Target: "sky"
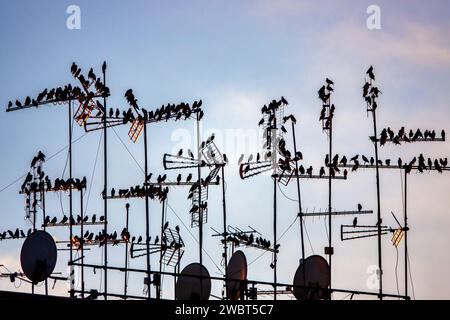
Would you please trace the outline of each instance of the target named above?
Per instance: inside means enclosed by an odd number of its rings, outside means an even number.
[[[334,151],[341,155],[374,154],[368,138],[373,129],[360,93],[367,68],[373,64],[381,94],[377,116],[379,127],[449,130],[450,66],[450,4],[446,1],[327,1],[264,0],[254,1],[0,1],[1,72],[0,103],[6,108],[8,101],[36,95],[45,88],[74,83],[69,67],[74,61],[86,72],[91,66],[99,74],[103,61],[107,61],[107,83],[111,90],[108,106],[126,108],[124,92],[131,87],[140,103],[153,110],[163,104],[202,99],[205,112],[201,125],[203,139],[214,131],[218,147],[231,159],[226,171],[226,199],[229,224],[242,228],[253,227],[265,237],[272,239],[272,183],[268,175],[246,180],[239,179],[237,159],[243,152],[247,155],[261,151],[261,134],[257,126],[262,105],[283,96],[290,102],[285,112],[294,114],[298,121],[296,132],[297,143],[304,156],[303,164],[320,168],[329,144],[318,120],[321,106],[317,91],[327,77],[335,81]],[[25,219],[24,200],[18,193],[21,181],[8,185],[28,172],[31,159],[40,149],[48,156],[58,154],[45,163],[45,171],[52,178],[67,176],[67,150],[58,153],[68,142],[68,107],[52,106],[0,115],[0,173],[1,230],[31,227]],[[411,271],[409,292],[417,299],[450,299],[450,260],[446,252],[450,237],[449,199],[450,179],[445,173],[414,173],[408,178],[409,222],[408,247]],[[333,219],[333,287],[376,292],[368,284],[371,266],[377,264],[376,238],[348,241],[340,241],[340,225],[352,223],[353,215]],[[102,215],[103,153],[101,133],[96,132],[83,136],[84,129],[75,125],[73,131],[74,139],[84,136],[73,145],[73,175],[89,177],[85,208],[88,215]],[[300,256],[300,239],[298,222],[295,183],[281,186],[278,199],[278,235],[286,232],[280,241],[279,282],[292,283]],[[144,158],[142,139],[135,144],[128,140],[126,127],[108,131],[108,180],[111,187],[126,187],[141,183]],[[155,175],[163,173],[162,156],[182,148],[193,148],[196,127],[193,121],[154,124],[149,127],[149,169]],[[375,173],[361,170],[347,180],[333,182],[333,210],[355,210],[358,202],[366,209],[376,211]],[[189,203],[185,188],[170,189],[167,217],[171,227],[179,225],[187,247],[180,267],[198,261],[197,229],[190,229]],[[220,243],[210,228],[222,229],[221,188],[212,186],[209,191],[208,222],[205,226],[205,245],[204,264],[212,276],[220,276],[223,271]],[[399,170],[381,172],[381,209],[385,225],[396,226],[390,211],[402,218],[402,182]],[[384,290],[391,293],[404,292],[403,245],[397,250],[392,246],[389,235],[383,237]],[[449,142],[381,147],[380,158],[411,159],[421,153],[428,157],[447,157],[450,153]],[[329,193],[325,181],[305,181],[300,182],[304,211],[325,210]],[[249,279],[272,280],[271,255],[253,249],[241,248],[247,257]],[[324,218],[305,218],[305,225],[310,241],[304,243],[307,255],[322,254],[327,241]],[[14,271],[20,270],[20,250],[23,240],[0,241],[0,263]],[[132,200],[130,212],[130,232],[145,235],[143,200]],[[110,229],[121,231],[125,222],[125,201],[109,201]],[[48,195],[47,214],[60,217],[68,212],[68,197],[65,193]],[[82,28],[71,30],[66,27],[69,5],[80,6]],[[369,5],[380,6],[381,29],[369,30],[366,23]],[[160,228],[161,204],[151,202],[151,234],[156,234]],[[123,273],[109,272],[109,290],[122,293]],[[111,265],[122,266],[124,262],[124,247],[110,249],[108,260]],[[142,295],[143,283],[142,275],[131,274],[129,294]],[[0,289],[30,291],[29,284],[0,279]],[[87,288],[98,288],[102,284],[101,273],[87,270]],[[67,252],[59,251],[56,272],[67,275]],[[100,264],[102,257],[100,249],[94,248],[86,253],[86,261]],[[173,280],[164,279],[163,297],[173,298]],[[58,281],[49,293],[67,295],[67,283]],[[361,224],[376,224],[376,215],[358,217]],[[133,267],[145,268],[144,258],[130,260]],[[57,240],[67,238],[67,231],[56,230],[52,233]],[[221,283],[213,283],[213,295],[221,296]],[[74,214],[79,213],[79,195],[75,195]],[[344,294],[334,293],[335,300],[348,298]],[[177,172],[167,172],[170,179],[175,179]],[[152,266],[157,265],[157,257],[152,257]]]

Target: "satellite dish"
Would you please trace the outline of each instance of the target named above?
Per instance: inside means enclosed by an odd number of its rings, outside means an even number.
[[[55,242],[51,235],[44,231],[39,230],[34,232],[27,237],[22,246],[21,253],[21,265],[23,272],[29,280],[30,280],[35,284],[45,280],[50,276],[56,266],[57,256],[57,250]]]
[[[176,290],[175,296],[176,300],[208,300],[210,295],[211,289],[211,281],[209,273],[207,269],[202,265],[198,263],[192,263],[185,267],[178,278],[176,285]],[[202,278],[192,277],[190,276],[201,276],[207,278]],[[190,275],[188,276],[182,276],[184,275]]]
[[[327,291],[322,289],[327,289],[330,284],[330,270],[327,261],[322,257],[318,255],[313,255],[303,260],[302,260],[295,274],[293,284],[294,284],[293,291],[294,296],[299,300],[319,300],[327,298]],[[313,288],[300,288],[294,286],[307,286]]]
[[[247,261],[245,256],[243,252],[239,250],[234,253],[230,259],[228,265],[227,270],[228,274],[228,278],[232,279],[241,280],[247,280]],[[238,300],[241,295],[241,287],[242,281],[228,281],[226,286],[227,294],[228,299],[233,300]]]

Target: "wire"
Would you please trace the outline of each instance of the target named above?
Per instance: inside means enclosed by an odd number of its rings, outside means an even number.
[[[408,251],[407,256],[409,267],[409,273],[410,279],[412,290],[413,295],[413,299],[416,300],[415,293],[414,285],[411,271],[411,265],[409,256],[409,252]]]
[[[396,257],[395,272],[396,284],[397,290],[397,294],[400,295],[399,287],[398,274],[398,247],[395,247],[396,251]]]
[[[198,243],[199,243],[199,241],[193,234],[190,230],[185,224],[179,216],[170,205],[168,201],[166,201],[169,208],[176,216],[180,221],[184,227],[195,241]],[[205,254],[206,254],[213,264],[214,264],[221,274],[223,274],[223,272],[221,269],[215,262],[209,254],[203,247],[202,249]]]
[[[123,141],[117,133],[114,127],[112,127],[113,130],[116,136],[126,150],[143,173],[145,173],[144,169],[142,167],[131,152]]]
[[[313,253],[314,255],[314,250],[312,246],[312,245],[307,229],[305,221],[303,219],[303,225],[305,232],[307,236],[307,237],[311,250]],[[282,190],[279,184],[277,184],[280,191],[285,198],[294,202],[297,202],[298,204],[298,200],[296,200],[287,196]]]
[[[277,183],[278,187],[278,188],[285,198],[294,202],[297,202],[298,204],[298,200],[296,200],[287,196],[282,190],[279,183]]]
[[[102,131],[100,135],[100,137],[97,150],[93,168],[90,181],[89,190],[87,197],[84,212],[87,212],[89,202],[92,189],[93,180],[96,168],[98,157],[102,139],[103,131]]]
[[[308,231],[306,227],[306,224],[303,220],[303,224],[304,228],[307,238],[308,241],[311,249],[312,253],[315,254],[314,249],[312,245],[312,244]]]
[[[24,174],[13,181],[0,189],[0,193],[4,191],[19,181],[25,177],[29,173],[25,173],[27,174]],[[56,156],[58,155],[66,149],[68,148],[68,145],[65,146],[52,155],[46,159],[46,162],[50,161],[52,159]],[[72,144],[73,144],[81,139],[87,135],[87,133],[85,133],[79,137],[75,140],[73,140]]]
[[[145,172],[142,167],[131,152],[123,141],[117,133],[114,127],[112,127],[113,130],[116,136],[139,168],[144,174]],[[199,241],[192,233],[172,207],[170,205],[168,199],[166,202],[171,211],[175,214],[178,219],[179,219],[183,226],[189,233],[196,242],[199,243]],[[202,249],[203,251],[213,263],[219,271],[222,275],[224,273],[223,272],[220,268],[215,262],[209,254],[203,247]]]
[[[295,223],[298,218],[298,216],[296,216],[296,218],[294,220],[281,235],[277,240],[277,242],[281,240],[284,236]],[[250,265],[254,263],[255,262],[269,251],[264,251],[263,253],[258,256],[258,257],[251,261],[248,265]]]
[[[63,168],[62,178],[64,178],[64,176],[67,166],[69,158],[69,153],[70,155],[69,149],[68,151],[65,163],[64,170]],[[69,134],[71,135],[73,131],[74,121],[71,121],[71,126]],[[72,114],[73,112],[73,107],[71,107],[72,109]],[[71,144],[72,140],[70,143]]]
[[[329,238],[327,221],[326,219],[327,219],[326,215],[324,218],[324,226],[327,237],[328,242],[329,240]]]

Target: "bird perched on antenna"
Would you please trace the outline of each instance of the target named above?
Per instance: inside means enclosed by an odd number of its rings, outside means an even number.
[[[370,66],[368,70],[367,69],[366,74],[370,77],[368,78],[374,81],[375,80],[375,76],[373,72],[373,66]]]
[[[322,103],[327,103],[328,99],[329,99],[330,95],[329,93],[326,93],[326,89],[325,85],[321,87],[318,92],[319,98],[324,102]]]

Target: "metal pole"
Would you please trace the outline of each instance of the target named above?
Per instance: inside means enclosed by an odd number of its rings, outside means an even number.
[[[277,189],[276,191],[277,185],[277,176],[276,173],[273,177],[274,181],[274,208],[273,206],[274,213],[273,211],[274,217],[273,215],[274,223],[273,227],[274,237],[274,250],[275,248],[273,255],[274,255],[274,275],[273,273],[274,279],[274,300],[277,300],[277,285],[276,287],[277,279],[277,255],[276,251],[277,241]]]
[[[34,196],[33,205],[32,203],[33,209],[33,230],[35,233],[36,229],[36,204],[35,206],[36,198],[36,192],[33,192]],[[32,284],[32,293],[33,295],[35,291],[35,287],[33,282]],[[34,177],[33,179],[35,179]]]
[[[45,201],[45,192],[43,189],[41,192],[42,203],[43,219],[43,230],[46,231],[45,218],[46,218]],[[48,281],[46,278],[45,283],[45,295],[48,295]]]
[[[104,216],[105,220],[104,229],[104,233],[105,239],[108,235],[108,221],[107,198],[107,191],[108,187],[107,180],[107,110],[106,97],[103,98],[104,112],[103,118],[104,132]],[[105,268],[104,271],[104,293],[105,291],[104,299],[107,300],[107,289],[108,281],[107,277],[108,273],[108,262],[107,247],[108,241],[105,241],[104,248],[104,264]],[[104,62],[102,70],[103,72],[103,82],[106,87],[106,62]]]
[[[299,174],[298,169],[298,161],[295,162],[296,170],[296,178],[297,190],[298,202],[299,212],[298,214],[300,219],[300,223],[301,245],[301,253],[302,259],[304,262],[305,258],[304,238],[303,223],[303,215],[301,199],[300,184]],[[297,151],[295,129],[294,123],[292,122],[293,143],[294,147],[294,153],[296,157]],[[303,277],[304,283],[306,283],[305,274],[305,268],[303,268]]]
[[[69,126],[69,151],[68,149],[69,157],[69,177],[72,182],[72,107],[71,100],[69,100],[68,124]],[[74,296],[74,268],[72,265],[70,268],[70,297],[73,298]],[[69,228],[70,240],[69,244],[70,254],[70,262],[74,261],[73,260],[72,240],[73,236],[73,230],[72,223],[69,223]],[[70,222],[73,221],[73,217],[72,194],[72,188],[69,188],[69,210]]]
[[[124,281],[124,299],[128,298],[127,297],[128,276],[128,245],[130,238],[129,240],[129,236],[125,244],[125,262]],[[129,211],[130,205],[128,202],[126,205],[126,232],[129,233]]]
[[[83,218],[84,220],[83,200],[83,189],[81,189],[80,192],[80,200],[81,222],[80,231],[81,235],[80,238],[82,242],[81,245],[81,283],[82,291],[81,296],[84,300],[84,292],[85,288],[84,281],[84,223]]]
[[[157,288],[157,299],[160,299],[161,297],[161,287],[162,275],[161,277],[163,258],[162,260],[163,254],[162,250],[160,250],[159,269],[160,274],[159,277],[159,282]],[[163,226],[165,222],[165,199],[162,204],[161,221],[161,223],[160,238],[162,242],[163,236],[163,231],[164,233]]]
[[[200,133],[200,126],[199,113],[196,114],[197,120],[197,152],[198,164],[197,168],[198,174],[198,181],[199,199],[198,203],[199,209],[199,261],[202,266],[202,259],[203,237],[203,212],[202,207],[201,178],[201,156]]]
[[[222,178],[222,194],[223,214],[223,231],[224,251],[225,271],[225,277],[226,281],[225,282],[227,288],[228,278],[228,269],[227,262],[228,264],[227,253],[227,231],[226,226],[227,228],[226,211],[225,188],[225,181],[224,168],[225,164],[223,164],[221,168]],[[226,300],[228,299],[227,292],[227,290],[225,290],[225,296]]]
[[[148,173],[148,166],[147,143],[147,124],[148,123],[144,122],[144,146],[145,176],[144,180],[145,182],[144,186],[145,188],[145,203],[146,225],[146,252],[147,278],[148,294],[148,298],[152,297],[151,296],[151,290],[150,281],[151,283],[150,274],[150,245],[149,241],[150,231],[149,205],[149,199],[147,179]]]
[[[382,280],[383,271],[382,270],[382,259],[381,236],[381,210],[380,189],[378,155],[378,144],[376,140],[377,136],[376,115],[375,109],[372,110],[373,117],[374,131],[374,141],[375,152],[376,174],[377,199],[377,222],[378,226],[377,230],[378,244],[378,256],[379,278],[379,297],[381,301],[383,299]]]
[[[202,186],[201,179],[201,156],[200,133],[200,120],[199,113],[196,113],[197,133],[197,151],[198,163],[197,167],[198,175],[198,183],[199,197],[198,201],[199,211],[199,262],[202,266],[203,258],[202,260],[203,240],[203,216],[202,201],[201,184]],[[200,281],[200,285],[201,289],[200,296],[202,296],[203,280],[201,277]]]
[[[407,175],[406,170],[404,170],[405,172],[405,176],[404,174],[405,179],[404,184],[405,182],[405,188],[404,193],[405,191],[404,198],[404,224],[405,240],[404,257],[405,275],[404,273],[405,281],[405,296],[408,296],[408,256],[407,235],[408,231],[407,214],[407,179],[408,173]]]
[[[332,209],[332,182],[331,171],[332,169],[331,164],[333,155],[332,154],[332,141],[333,115],[331,115],[331,101],[329,101],[330,110],[329,111],[329,127],[330,125],[329,132],[329,162],[330,168],[329,166],[328,191],[328,230],[329,238],[328,245],[329,255],[330,283],[329,288],[332,288],[332,256],[333,252],[332,245],[332,213],[331,215]],[[331,300],[331,292],[329,298]]]

